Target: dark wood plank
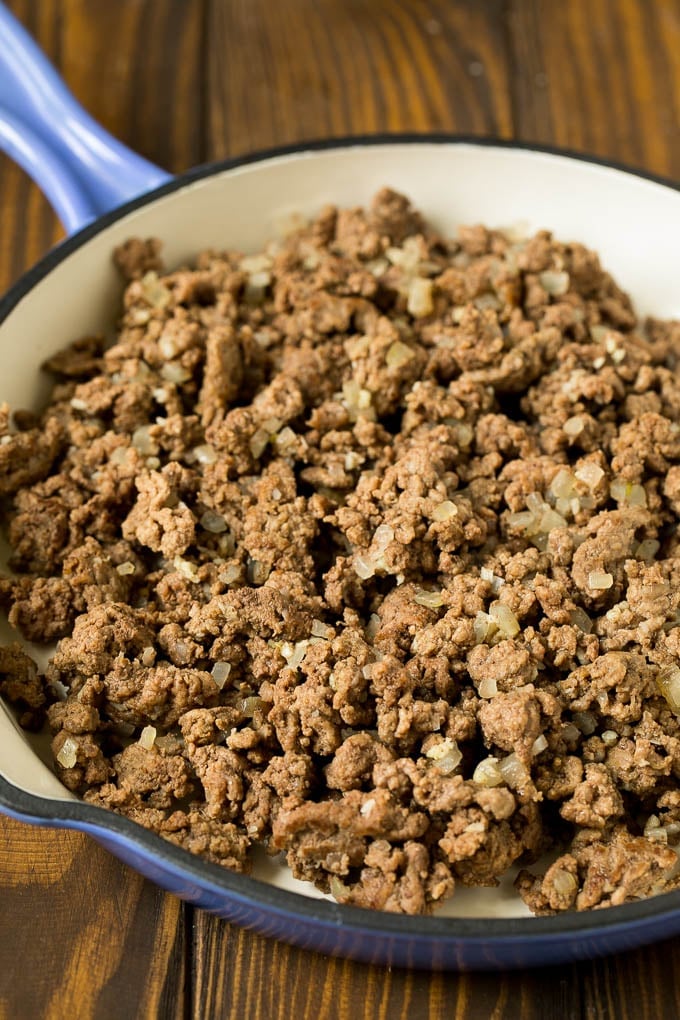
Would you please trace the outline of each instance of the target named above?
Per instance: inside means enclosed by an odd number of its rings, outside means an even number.
[[[491,1017],[506,1020],[579,1020],[581,1013],[581,993],[568,968],[552,968],[530,972],[477,975],[434,974],[358,964],[291,948],[231,927],[197,911],[195,934],[196,945],[193,1019],[243,1017],[252,1020],[346,1020],[347,1016],[359,1020],[443,1020],[454,1016],[460,1020],[486,1020]]]
[[[514,64],[516,135],[524,139],[555,144],[621,161],[657,173],[680,178],[680,150],[677,127],[680,115],[680,8],[676,0],[585,0],[559,4],[548,0],[516,0],[511,5],[509,25]]]
[[[368,966],[305,952],[244,932],[197,912],[195,935],[196,944],[193,1018],[246,1017],[250,1020],[343,1020],[350,1016],[359,1020],[443,1020],[454,1016],[459,1020],[567,1020],[620,1018],[624,1020],[667,1020],[680,1016],[680,940],[671,940],[644,949],[581,964],[495,974],[436,974]]]
[[[89,838],[71,832],[49,833],[0,817],[0,1017],[22,1020],[127,1016],[183,1018],[186,965],[186,951],[182,904],[115,860]]]
[[[204,41],[205,3],[201,0],[130,0],[113,3],[102,0],[63,0],[60,64],[68,84],[76,96],[105,128],[134,150],[173,172],[187,169],[205,158],[203,71],[202,53]]]
[[[582,964],[572,969],[572,980],[578,981],[582,992],[583,1016],[596,1018],[614,1016],[623,1020],[655,1020],[659,1018],[675,1018],[680,1016],[680,940],[673,939],[633,952],[621,954],[594,962]]]
[[[283,4],[264,0],[212,0],[209,15],[209,142],[212,155],[221,157],[310,138],[388,131],[439,130],[511,135],[510,71],[506,56],[506,32],[502,0],[475,2],[443,0],[344,0],[295,0]]]

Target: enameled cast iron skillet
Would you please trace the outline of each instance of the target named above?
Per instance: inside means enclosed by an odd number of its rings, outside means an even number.
[[[298,146],[203,167],[173,179],[108,136],[78,105],[30,37],[0,3],[0,145],[35,178],[57,211],[70,236],[19,281],[0,302],[0,398],[14,407],[38,406],[47,389],[38,367],[47,357],[79,335],[111,329],[121,288],[110,258],[112,247],[132,235],[162,237],[167,264],[173,266],[210,247],[255,251],[273,234],[275,221],[288,212],[313,212],[329,201],[346,206],[365,203],[383,184],[404,191],[439,228],[452,233],[460,222],[549,228],[565,239],[577,239],[597,250],[618,281],[631,292],[639,311],[670,317],[680,314],[680,191],[674,185],[573,155],[487,140],[421,136],[346,139]],[[237,875],[195,858],[126,819],[81,802],[64,789],[41,757],[42,749],[17,728],[9,711],[0,703],[0,808],[12,817],[36,824],[82,830],[160,886],[232,921],[308,948],[374,962],[444,969],[528,966],[566,961],[629,948],[680,932],[680,891],[620,907],[550,918],[529,918],[508,889],[468,891],[452,900],[448,916],[410,918],[345,907],[305,891],[273,864],[256,869],[259,879]],[[0,639],[16,638],[4,621]]]

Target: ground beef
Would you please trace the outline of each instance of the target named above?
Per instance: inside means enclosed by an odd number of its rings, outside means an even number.
[[[50,729],[56,771],[69,789],[218,864],[248,871],[254,844],[284,855],[293,874],[348,904],[407,913],[431,912],[461,884],[494,886],[509,867],[531,864],[550,850],[553,863],[541,874],[521,870],[516,885],[533,912],[548,913],[622,903],[672,886],[680,827],[680,563],[676,533],[680,508],[680,325],[656,320],[637,323],[630,301],[587,249],[555,240],[546,230],[524,240],[476,225],[447,240],[433,231],[404,197],[384,188],[368,209],[327,209],[257,255],[208,251],[190,267],[164,270],[159,241],[131,239],[113,256],[126,282],[117,337],[81,337],[45,364],[56,384],[41,415],[0,406],[0,509],[11,548],[10,573],[0,578],[0,605],[26,641],[58,643],[43,675],[18,643],[0,647],[0,691],[25,727]]]

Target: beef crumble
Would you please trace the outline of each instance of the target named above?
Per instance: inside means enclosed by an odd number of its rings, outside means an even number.
[[[511,865],[529,866],[550,850],[556,859],[542,875],[521,870],[516,887],[536,914],[617,904],[674,886],[680,826],[680,563],[676,533],[680,503],[680,323],[636,319],[630,301],[588,249],[541,232],[526,240],[479,226],[463,228],[455,241],[437,235],[403,197],[385,188],[367,209],[328,209],[257,255],[204,251],[193,268],[165,271],[158,241],[131,240],[114,254],[126,282],[119,330],[113,345],[87,336],[49,360],[53,395],[40,417],[0,408],[0,492],[13,574],[0,579],[0,603],[26,640],[59,642],[43,675],[17,643],[0,650],[0,690],[27,727],[51,727],[56,771],[69,789],[216,863],[247,871],[253,844],[284,855],[293,874],[348,904],[409,913],[429,912],[462,885],[494,885]]]

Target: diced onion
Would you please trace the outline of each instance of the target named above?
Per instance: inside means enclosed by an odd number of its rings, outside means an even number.
[[[486,677],[481,680],[477,686],[477,691],[480,697],[484,699],[491,699],[498,694],[497,680],[492,677]]]
[[[647,503],[647,496],[644,487],[638,484],[634,484],[620,478],[614,478],[610,486],[610,495],[617,503],[632,506],[646,507]]]
[[[568,291],[570,282],[569,274],[565,272],[550,271],[546,271],[539,274],[539,281],[544,290],[552,296],[562,296]]]
[[[584,711],[585,712],[573,712],[573,722],[577,727],[585,736],[589,736],[593,734],[597,727],[596,720],[592,713]]]
[[[646,507],[647,503],[647,496],[646,491],[642,485],[637,484],[633,484],[628,495],[628,505],[632,507],[637,506],[642,507]]]
[[[219,581],[227,585],[232,583],[240,577],[241,572],[240,567],[232,564],[226,567],[218,576]]]
[[[217,460],[217,455],[215,450],[210,444],[204,444],[194,448],[193,451],[195,457],[198,462],[206,465],[215,463]]]
[[[363,411],[363,416],[374,417],[372,406],[372,395],[370,391],[361,387],[355,379],[351,379],[342,384],[342,396],[345,406],[349,413],[351,420],[355,421]]]
[[[533,743],[531,748],[531,752],[532,756],[538,755],[548,747],[548,743],[547,738],[542,733]]]
[[[589,330],[592,340],[597,343],[602,343],[611,331],[609,327],[604,326],[600,324],[596,324],[589,327]]]
[[[239,267],[245,273],[250,274],[265,271],[271,268],[272,262],[271,257],[263,253],[247,255],[240,260]]]
[[[407,309],[410,314],[415,317],[424,317],[431,314],[434,310],[433,297],[433,285],[431,280],[417,277],[410,281],[408,290],[407,305]]]
[[[514,752],[499,761],[499,769],[506,784],[515,789],[521,789],[529,780],[529,774],[525,765],[519,760]]]
[[[511,512],[507,519],[509,525],[514,528],[518,528],[522,530],[529,530],[535,522],[535,515],[530,511]]]
[[[497,295],[489,292],[482,294],[474,299],[474,305],[478,310],[482,311],[486,309],[490,309],[496,311],[501,309],[502,304]]]
[[[178,385],[188,381],[191,377],[191,373],[179,363],[170,361],[166,363],[161,367],[160,372],[161,377],[167,381]]]
[[[202,515],[200,519],[200,523],[203,529],[211,533],[218,534],[222,533],[227,530],[228,526],[226,521],[223,516],[210,510],[206,510]]]
[[[49,682],[50,687],[54,692],[60,701],[65,701],[68,697],[69,691],[68,687],[58,680],[54,679]]]
[[[593,623],[591,619],[585,611],[579,607],[575,607],[569,614],[570,623],[589,635],[592,631]]]
[[[490,605],[489,614],[496,624],[500,632],[510,638],[516,636],[520,630],[520,626],[516,616],[509,607],[499,602],[495,602]]]
[[[158,340],[158,346],[160,354],[168,361],[172,360],[179,352],[175,337],[168,333],[164,332],[160,336]]]
[[[270,437],[274,437],[280,430],[284,422],[279,418],[273,416],[262,421],[262,428],[270,434]]]
[[[151,750],[153,748],[157,734],[156,728],[152,726],[147,726],[142,729],[138,742],[140,746],[147,750]]]
[[[535,492],[530,492],[526,498],[526,503],[528,510],[535,514],[541,513],[543,511],[547,508],[543,499],[539,493]]]
[[[67,737],[56,757],[57,762],[64,768],[69,769],[74,767],[77,762],[77,756],[78,744],[71,737]]]
[[[118,565],[116,568],[117,573],[122,576],[130,575],[135,572],[135,565],[131,562],[127,561]]]
[[[455,740],[447,737],[430,747],[426,753],[426,757],[433,761],[443,773],[448,774],[456,769],[462,759],[462,754]]]
[[[249,446],[252,455],[255,459],[259,459],[265,450],[270,440],[270,434],[265,428],[258,428],[250,439]]]
[[[635,556],[645,561],[653,561],[660,547],[660,543],[655,539],[643,539],[638,545],[635,551]]]
[[[457,422],[452,427],[455,431],[458,442],[462,447],[469,447],[474,437],[474,433],[472,427],[468,424],[464,422]]]
[[[496,621],[489,615],[483,612],[479,611],[476,616],[473,625],[475,640],[477,644],[488,642],[498,631],[498,626]]]
[[[458,508],[455,503],[449,500],[444,500],[433,508],[431,515],[433,520],[438,522],[442,522],[450,519],[458,514]]]
[[[561,468],[554,477],[550,484],[550,490],[556,498],[570,498],[575,494],[574,476],[567,468]]]
[[[473,781],[479,785],[488,788],[493,788],[503,783],[503,775],[496,757],[488,757],[477,764],[472,777]]]
[[[372,642],[381,627],[381,619],[377,614],[373,613],[369,618],[368,622],[365,629],[366,637]]]
[[[333,638],[334,633],[333,628],[326,624],[320,620],[316,619],[312,621],[311,628],[311,634],[316,637],[327,639]]]
[[[539,522],[539,531],[544,534],[548,534],[554,530],[566,527],[567,523],[566,519],[560,514],[554,510],[548,509],[542,513]]]
[[[297,446],[297,435],[288,425],[278,432],[275,438],[275,444],[279,453],[286,456],[295,454]]]
[[[252,584],[259,585],[263,585],[269,576],[270,570],[268,565],[260,561],[253,559],[249,559],[247,563],[247,573],[248,579]]]
[[[141,455],[154,455],[158,453],[159,448],[157,444],[150,434],[150,426],[140,426],[133,431],[132,438],[132,445]]]
[[[558,868],[551,872],[552,885],[558,895],[563,896],[572,897],[578,887],[577,881],[572,873],[562,868]]]
[[[112,452],[109,458],[109,464],[122,465],[127,459],[128,447],[124,447],[116,447]]]
[[[142,651],[140,658],[143,666],[148,667],[152,666],[156,659],[156,652],[153,646],[146,646]]]
[[[613,585],[613,577],[611,573],[599,571],[591,571],[588,576],[588,586],[593,590],[609,590]]]
[[[674,713],[680,714],[680,668],[673,666],[660,672],[656,679],[657,687]]]
[[[582,433],[585,427],[585,420],[580,416],[573,416],[564,421],[563,430],[570,438],[574,438]]]
[[[391,344],[386,353],[385,360],[387,367],[394,369],[398,368],[405,364],[413,358],[414,352],[405,344],[401,340],[396,340]]]
[[[404,242],[401,248],[393,246],[388,248],[385,252],[385,254],[391,263],[401,268],[406,272],[411,273],[415,272],[420,262],[420,245],[416,237],[408,237]]]
[[[232,668],[230,663],[225,661],[216,661],[211,670],[211,675],[216,685],[221,689],[223,688],[230,674]]]
[[[303,660],[310,642],[306,640],[302,640],[293,645],[289,642],[285,642],[281,647],[281,653],[286,660],[289,668],[293,670],[297,669]]]
[[[241,703],[241,710],[244,716],[248,718],[252,718],[257,710],[262,708],[265,704],[264,700],[257,696],[251,696],[244,699]]]
[[[185,559],[177,555],[173,560],[173,566],[176,571],[186,578],[192,581],[198,581],[198,570],[196,565]]]
[[[440,591],[430,591],[422,589],[418,589],[413,600],[418,604],[425,607],[434,609],[444,605],[444,600]]]
[[[585,462],[575,472],[575,477],[586,485],[591,490],[595,489],[605,474],[604,470],[598,465],[592,462]]]
[[[158,274],[154,271],[149,271],[140,279],[141,292],[146,301],[153,307],[160,309],[166,306],[169,302],[171,298],[171,294],[167,287],[158,279]]]
[[[657,815],[652,814],[648,818],[644,828],[644,835],[646,839],[663,844],[667,844],[668,840],[668,832],[661,824],[660,820]]]
[[[375,561],[358,554],[354,558],[354,562],[353,564],[355,572],[363,581],[374,576],[376,565]]]
[[[393,540],[394,541],[395,534],[393,528],[388,525],[383,524],[378,527],[374,533],[372,543],[378,553],[384,552]]]
[[[267,288],[272,283],[272,277],[270,272],[266,271],[262,271],[249,274],[244,291],[244,297],[247,302],[251,304],[259,304],[264,300]]]

